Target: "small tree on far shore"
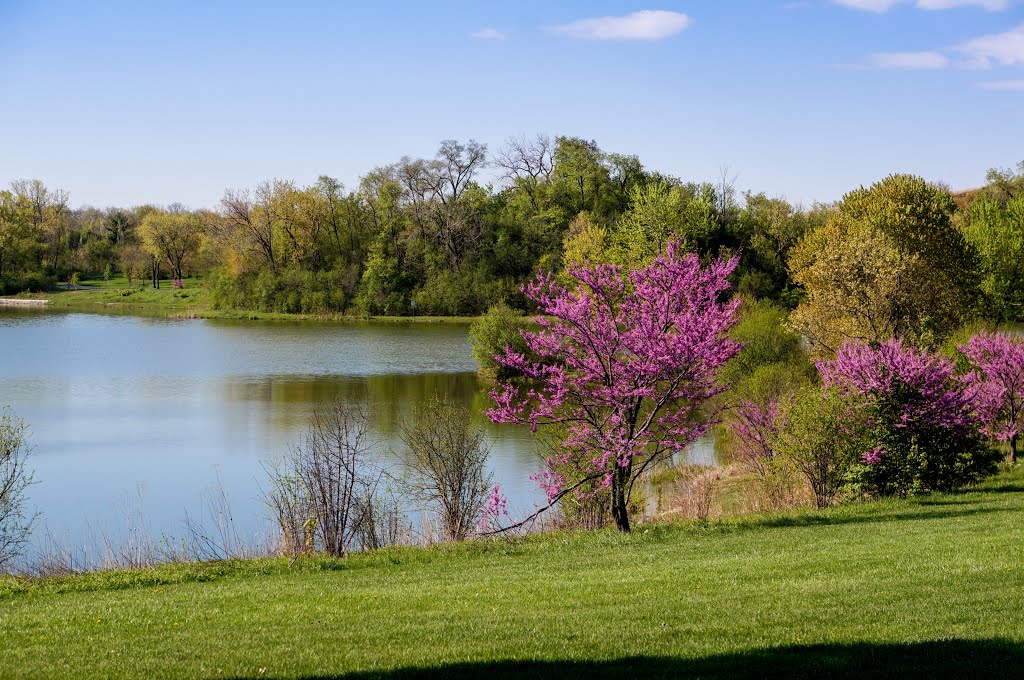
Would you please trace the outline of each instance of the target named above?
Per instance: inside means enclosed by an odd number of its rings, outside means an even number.
[[[737,261],[719,259],[702,268],[697,255],[683,253],[678,242],[671,242],[660,256],[644,267],[628,272],[616,265],[570,266],[565,273],[570,285],[562,285],[551,274],[541,275],[523,291],[538,306],[537,331],[522,332],[530,355],[507,349],[498,362],[525,377],[525,385],[506,380],[491,394],[496,406],[488,412],[494,422],[564,429],[560,450],[547,459],[547,469],[536,478],[548,495],[549,507],[568,493],[610,490],[612,515],[619,530],[630,530],[629,502],[634,483],[645,470],[704,435],[713,419],[704,408],[710,398],[726,388],[718,379],[719,370],[740,348],[725,335],[735,322],[736,302],[722,302]]]

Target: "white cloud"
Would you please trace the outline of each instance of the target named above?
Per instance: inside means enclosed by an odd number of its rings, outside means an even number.
[[[834,0],[835,4],[859,10],[875,12],[880,13],[885,12],[901,2],[903,0]]]
[[[907,4],[912,4],[917,8],[923,10],[944,10],[965,7],[977,7],[992,11],[1003,11],[1009,8],[1012,0],[832,0],[836,4],[857,10],[884,13],[898,5]]]
[[[1004,11],[1010,7],[1010,0],[917,0],[916,5],[919,9],[928,10],[941,10],[972,6],[981,8],[991,11]]]
[[[1004,33],[986,35],[962,43],[953,49],[966,56],[967,61],[963,66],[978,68],[988,68],[994,65],[1011,66],[1024,66],[1024,23]]]
[[[869,55],[864,66],[871,68],[892,69],[932,70],[953,67],[961,69],[987,69],[1000,66],[1024,66],[1024,23],[1006,32],[981,36],[950,47],[928,51],[879,53]],[[1017,81],[997,81],[995,85],[985,89],[1011,89],[1004,84]]]
[[[677,34],[689,27],[693,23],[688,16],[677,12],[661,10],[642,10],[623,16],[611,16],[582,19],[548,29],[550,32],[578,39],[597,40],[660,40]]]
[[[869,56],[869,65],[881,69],[895,69],[932,70],[946,68],[950,62],[946,56],[936,51],[923,51],[919,52],[907,52],[877,53]]]
[[[470,34],[470,36],[478,39],[501,40],[506,40],[507,36],[503,33],[493,28],[482,28]]]
[[[1015,91],[1024,92],[1024,80],[1007,80],[1005,81],[996,81],[984,82],[977,84],[980,89],[995,91]]]

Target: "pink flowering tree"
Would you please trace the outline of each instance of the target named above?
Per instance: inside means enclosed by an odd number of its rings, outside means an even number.
[[[533,320],[540,330],[521,332],[529,352],[523,354],[508,348],[495,359],[524,379],[502,382],[492,394],[495,405],[487,414],[494,422],[526,424],[533,429],[552,426],[561,434],[557,452],[547,459],[547,469],[536,478],[547,493],[549,508],[567,493],[583,494],[610,491],[612,517],[620,530],[629,531],[629,495],[638,476],[651,465],[686,447],[706,432],[712,419],[701,407],[725,387],[716,379],[721,366],[736,354],[740,346],[725,336],[735,321],[736,302],[722,302],[736,260],[718,260],[703,268],[695,255],[682,253],[678,243],[669,243],[665,252],[648,265],[628,273],[616,265],[572,266],[567,271],[568,285],[562,285],[551,274],[542,274],[523,291],[537,306],[539,315]]]
[[[981,445],[972,394],[954,374],[954,364],[939,354],[920,350],[894,339],[875,346],[859,342],[847,342],[832,361],[819,362],[818,368],[826,387],[863,398],[865,416],[873,432],[870,440],[873,445],[862,457],[867,485],[882,495],[905,495],[918,491],[953,489],[990,473],[994,464],[992,452]]]
[[[959,346],[960,351],[971,361],[972,369],[963,378],[975,397],[976,413],[982,424],[984,434],[1009,443],[1011,464],[1016,462],[1018,437],[1024,426],[1024,337],[1000,333],[982,332],[972,337],[966,344]]]

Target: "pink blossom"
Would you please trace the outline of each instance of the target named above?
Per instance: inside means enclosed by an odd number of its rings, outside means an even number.
[[[875,465],[879,464],[887,453],[883,447],[878,446],[872,450],[864,453],[861,458],[862,462],[868,465]]]
[[[770,401],[764,406],[744,399],[733,413],[729,425],[738,442],[736,456],[741,463],[760,476],[765,476],[774,454],[771,443],[773,437],[785,424],[780,402],[775,400]]]
[[[491,490],[488,496],[486,504],[481,510],[479,524],[480,530],[485,532],[494,530],[499,527],[501,518],[509,516],[507,505],[507,498],[502,494],[500,485],[495,485]]]
[[[570,468],[573,479],[583,478],[613,491],[613,506],[622,514],[637,460],[646,461],[684,447],[705,433],[710,421],[701,415],[701,406],[725,387],[716,380],[720,367],[737,353],[739,346],[725,336],[735,321],[736,302],[721,302],[736,260],[718,260],[702,268],[696,255],[680,253],[679,243],[672,243],[652,264],[628,273],[616,265],[572,266],[566,272],[573,284],[563,287],[551,274],[540,274],[523,292],[538,306],[537,331],[522,331],[530,356],[508,349],[497,357],[498,362],[526,378],[528,385],[523,389],[511,382],[502,383],[491,395],[496,405],[487,413],[494,422],[527,424],[534,431],[543,426],[560,424],[566,432],[561,451],[548,461],[548,474],[537,478],[552,503],[566,491],[565,480],[554,470]],[[620,528],[629,528],[624,515],[616,518]]]
[[[921,425],[929,425],[947,428],[967,428],[973,423],[973,405],[971,397],[953,377],[954,367],[952,362],[938,354],[916,349],[906,345],[900,340],[892,339],[875,348],[860,342],[845,342],[834,360],[819,362],[818,368],[826,387],[833,387],[877,401],[890,398],[898,393],[899,411],[896,415],[895,427],[913,429]]]
[[[958,348],[971,362],[973,369],[962,378],[973,398],[975,411],[986,434],[999,440],[1011,442],[1011,456],[1016,458],[1016,439],[1024,427],[1024,338],[1011,336],[1007,334],[980,332]]]

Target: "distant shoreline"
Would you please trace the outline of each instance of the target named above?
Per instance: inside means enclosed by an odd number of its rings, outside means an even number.
[[[178,304],[166,304],[159,302],[115,302],[91,299],[97,291],[83,290],[79,291],[58,291],[55,297],[16,297],[0,298],[0,307],[44,309],[55,311],[186,319],[259,321],[272,320],[319,322],[328,323],[364,323],[371,322],[392,323],[467,324],[477,320],[477,316],[361,316],[336,313],[321,314],[309,313],[293,313],[211,309],[204,306],[189,307]]]

